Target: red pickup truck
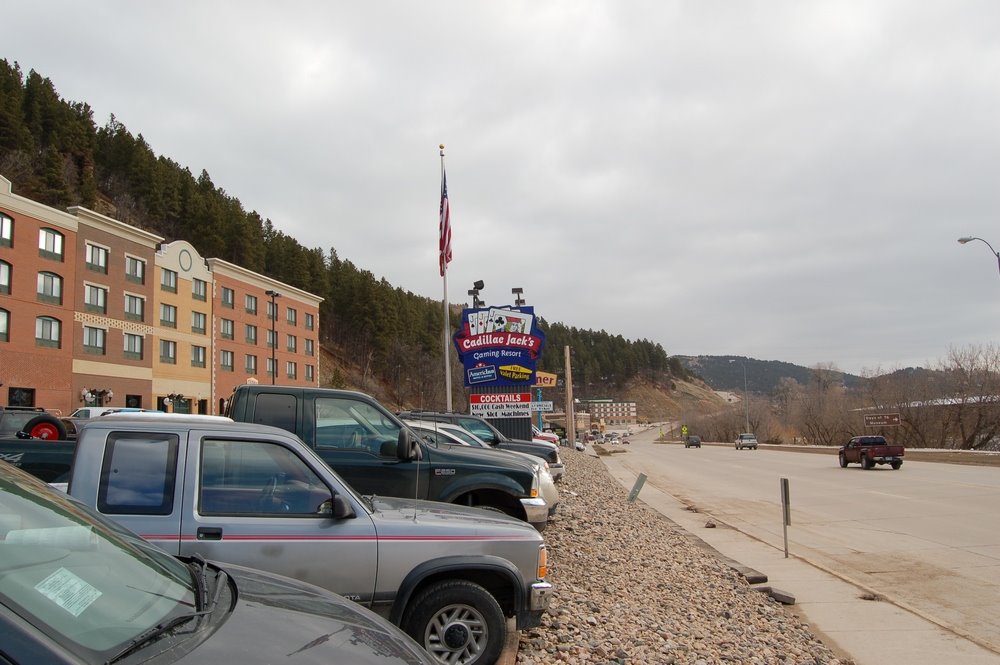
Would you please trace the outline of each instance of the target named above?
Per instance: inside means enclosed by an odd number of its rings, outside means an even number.
[[[898,470],[903,463],[904,447],[900,445],[890,445],[883,436],[859,436],[851,438],[847,444],[839,449],[838,457],[840,466],[845,467],[850,463],[860,463],[863,469],[871,469],[877,464],[889,464],[893,470]]]

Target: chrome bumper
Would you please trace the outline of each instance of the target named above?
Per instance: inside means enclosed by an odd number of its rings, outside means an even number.
[[[535,527],[538,531],[542,531],[546,525],[548,520],[549,506],[543,498],[537,497],[535,498],[524,498],[520,499],[526,515],[526,521]]]
[[[531,585],[530,606],[532,611],[543,611],[548,608],[554,589],[553,584],[542,581]]]

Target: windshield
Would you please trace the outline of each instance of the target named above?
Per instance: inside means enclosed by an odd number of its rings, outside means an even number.
[[[0,602],[70,651],[104,654],[119,651],[124,644],[167,618],[192,612],[196,608],[196,592],[190,570],[181,562],[89,510],[85,506],[6,465],[0,464]]]

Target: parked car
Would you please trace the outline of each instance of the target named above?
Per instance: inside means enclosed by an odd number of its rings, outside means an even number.
[[[735,441],[735,448],[738,450],[742,450],[743,448],[747,448],[755,450],[758,448],[758,442],[754,433],[740,433]]]
[[[437,662],[401,630],[355,602],[306,583],[244,567],[211,562],[197,556],[176,558],[11,465],[0,463],[0,662],[18,665],[78,665],[86,663],[151,663],[201,665],[238,661],[247,665],[300,661],[293,655],[308,649],[308,662],[433,665]]]
[[[533,425],[532,430],[533,440],[539,440],[544,441],[558,445],[562,444],[561,443],[559,436],[551,432],[544,431]]]
[[[540,493],[549,506],[549,516],[555,514],[559,501],[558,490],[548,468],[548,464],[542,459],[524,453],[494,449],[477,437],[460,426],[449,423],[440,423],[433,421],[403,420],[405,424],[419,436],[432,443],[470,446],[492,450],[501,455],[516,455],[540,467],[539,471],[541,476]]]
[[[474,415],[455,412],[405,411],[397,414],[400,418],[415,420],[426,420],[453,423],[466,429],[492,447],[523,452],[545,459],[548,463],[553,478],[556,482],[560,482],[565,472],[564,464],[559,456],[559,446],[548,442],[510,439],[485,419]]]
[[[18,436],[23,438],[62,439],[66,438],[66,426],[58,416],[39,407],[0,406],[0,437],[7,437]]]
[[[694,435],[688,435],[685,440],[685,448],[694,447],[701,448],[701,440],[700,436]]]
[[[112,410],[115,407],[103,407],[89,406],[79,408],[69,414],[68,418],[81,419],[86,419],[97,416]]]

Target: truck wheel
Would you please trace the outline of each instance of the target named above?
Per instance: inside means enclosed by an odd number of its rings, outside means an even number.
[[[404,613],[401,624],[402,629],[413,638],[439,663],[453,665],[493,664],[499,657],[506,640],[506,622],[502,611],[495,598],[480,585],[463,580],[451,580],[433,584],[420,593]]]
[[[839,456],[839,464],[841,468],[846,468],[848,464],[846,457],[844,453],[839,453],[838,458]]]
[[[25,424],[21,431],[32,438],[45,439],[65,439],[67,435],[65,425],[57,418],[48,414],[42,414],[30,420]]]
[[[862,468],[866,470],[870,470],[874,467],[874,463],[866,456],[862,455],[860,459]]]
[[[896,461],[892,461],[890,464],[893,470],[897,470],[901,468],[902,462],[903,461],[897,460]]]

